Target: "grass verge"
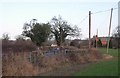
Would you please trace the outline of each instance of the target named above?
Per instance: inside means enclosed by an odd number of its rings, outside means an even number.
[[[80,72],[75,73],[74,76],[118,76],[118,60],[117,59],[113,59],[111,60],[104,60],[100,62],[95,64],[91,64],[89,67],[84,69],[85,70],[80,70]],[[109,49],[109,50],[108,54],[114,56],[114,57],[118,57],[118,50],[116,49]],[[99,51],[103,53],[103,54],[107,54],[106,49],[107,48],[99,48]]]

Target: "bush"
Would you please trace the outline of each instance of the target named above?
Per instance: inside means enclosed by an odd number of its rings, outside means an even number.
[[[97,42],[98,46],[98,47],[102,47],[102,43],[100,38]]]
[[[75,47],[80,48],[80,45],[79,40],[73,40],[72,42],[71,40],[70,46],[74,46]]]
[[[7,40],[2,40],[2,52],[26,52],[24,51],[28,52],[32,51],[36,49],[36,46],[30,41],[26,40],[22,40],[12,41],[9,40],[5,41]]]
[[[97,42],[97,47],[102,47],[102,43],[100,38]],[[94,42],[94,47],[96,47],[96,39]]]

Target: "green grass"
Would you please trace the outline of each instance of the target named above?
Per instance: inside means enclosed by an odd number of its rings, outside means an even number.
[[[114,57],[118,57],[118,49],[109,49],[108,52],[109,53],[107,53],[107,49],[105,48],[99,48],[99,51],[104,54],[107,54],[114,56]]]
[[[116,59],[112,60],[106,61],[105,60],[95,64],[91,64],[89,67],[84,69],[85,70],[79,70],[81,71],[74,74],[76,76],[118,76],[118,60]],[[111,56],[117,57],[118,55],[118,50],[116,49],[109,49],[109,53],[108,54],[113,55]],[[98,50],[104,54],[107,54],[106,52],[106,48],[101,48]]]

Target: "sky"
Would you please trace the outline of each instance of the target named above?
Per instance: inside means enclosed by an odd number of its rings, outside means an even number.
[[[21,34],[23,30],[23,24],[27,22],[28,22],[34,18],[37,19],[39,23],[46,23],[48,22],[55,16],[61,15],[63,19],[64,20],[65,20],[71,25],[77,25],[80,29],[81,27],[81,32],[82,36],[79,38],[84,39],[85,39],[89,37],[88,32],[89,32],[88,27],[89,29],[89,24],[88,15],[90,10],[92,12],[91,19],[91,36],[96,35],[97,30],[98,28],[98,36],[108,36],[108,32],[110,15],[110,9],[113,8],[117,8],[119,0],[99,0],[101,1],[95,0],[57,0],[0,0],[0,38],[2,38],[3,33],[7,33],[9,34],[11,39],[15,39],[16,36]],[[111,29],[111,35],[116,26],[118,26],[118,9],[114,9],[113,12],[112,22]],[[105,11],[106,12],[101,12],[101,11]],[[100,13],[95,13],[98,12]],[[107,10],[109,11],[106,11]]]

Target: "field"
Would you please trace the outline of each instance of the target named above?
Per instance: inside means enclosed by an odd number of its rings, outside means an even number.
[[[81,70],[81,71],[74,74],[76,76],[118,76],[118,57],[117,59],[118,55],[118,49],[109,49],[109,50],[108,54],[111,55],[115,57],[114,59],[108,60],[102,60],[101,62],[94,64],[92,64],[88,67],[83,70]],[[104,54],[107,54],[106,52],[106,48],[100,48],[99,51]]]

